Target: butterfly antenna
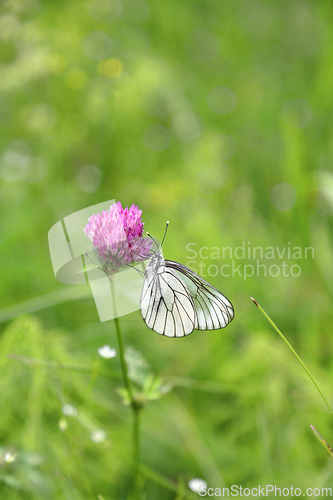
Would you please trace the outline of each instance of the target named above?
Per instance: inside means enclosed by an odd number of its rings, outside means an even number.
[[[137,252],[136,252],[132,249],[129,251],[134,254],[139,256],[139,257],[144,260],[148,257],[146,257],[142,255]]]
[[[161,247],[162,247],[167,233],[169,222],[170,221],[167,221],[166,226],[165,232],[162,240]]]
[[[152,237],[150,233],[147,231],[146,234],[153,240],[157,247],[159,247],[159,245],[156,240]]]

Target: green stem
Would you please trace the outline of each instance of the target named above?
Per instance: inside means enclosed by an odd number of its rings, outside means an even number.
[[[312,425],[310,427],[314,433],[317,438],[322,444],[326,449],[331,456],[333,457],[333,451],[326,441],[319,433],[316,428]]]
[[[135,405],[133,413],[133,452],[134,474],[134,481],[133,485],[134,495],[134,499],[139,498],[139,479],[140,457],[140,410],[138,406]]]
[[[291,345],[279,329],[268,315],[255,299],[251,297],[251,299],[254,303],[259,309],[273,327],[275,330],[283,340],[288,346],[300,363],[312,381],[321,396],[328,408],[333,415],[333,411],[327,401],[319,387],[313,377],[304,363]]]
[[[111,285],[111,292],[113,304],[114,319],[116,330],[118,348],[118,352],[120,360],[124,384],[128,394],[132,411],[133,419],[133,465],[134,469],[133,478],[133,500],[139,500],[139,477],[140,459],[139,454],[140,422],[139,418],[140,408],[137,404],[133,396],[133,391],[131,381],[128,375],[128,369],[125,357],[125,348],[119,319],[117,315],[115,288],[112,279],[109,277]]]

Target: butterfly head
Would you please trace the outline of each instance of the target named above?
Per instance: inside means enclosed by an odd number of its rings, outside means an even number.
[[[162,254],[161,251],[158,251],[154,252],[151,258],[149,265],[150,271],[151,269],[154,273],[161,272],[161,268],[162,270],[164,266],[164,259]]]

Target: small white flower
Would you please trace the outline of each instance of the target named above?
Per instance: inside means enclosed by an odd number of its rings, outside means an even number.
[[[62,432],[66,430],[68,426],[67,421],[66,419],[60,419],[58,423],[59,427],[59,428]]]
[[[66,416],[75,417],[77,414],[77,409],[73,406],[69,404],[64,404],[62,408],[62,413]]]
[[[91,440],[95,443],[101,443],[106,439],[107,435],[106,431],[105,431],[102,429],[97,429],[91,433]]]
[[[115,349],[111,349],[109,345],[105,345],[105,346],[98,348],[98,352],[101,357],[105,359],[109,359],[115,357],[116,355],[117,354]]]
[[[207,483],[203,479],[197,478],[193,478],[188,482],[188,486],[193,492],[197,493],[204,492],[206,489],[207,491]]]
[[[9,452],[8,451],[5,455],[5,461],[6,463],[10,463],[14,462],[17,456],[17,454],[13,454]]]

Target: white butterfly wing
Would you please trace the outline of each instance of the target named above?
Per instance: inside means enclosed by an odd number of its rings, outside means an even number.
[[[146,270],[143,288],[141,296],[140,305],[142,317],[149,328],[160,334],[170,337],[182,337],[190,334],[195,327],[196,317],[195,309],[192,297],[182,279],[175,274],[172,269],[168,269],[165,265],[161,265],[156,272],[153,267],[148,266]]]
[[[223,328],[227,326],[234,317],[234,309],[230,301],[218,290],[202,278],[185,266],[177,262],[166,260],[165,264],[168,270],[171,271],[182,280],[191,296],[194,304],[196,316],[195,320],[194,329],[201,330],[211,330]]]

